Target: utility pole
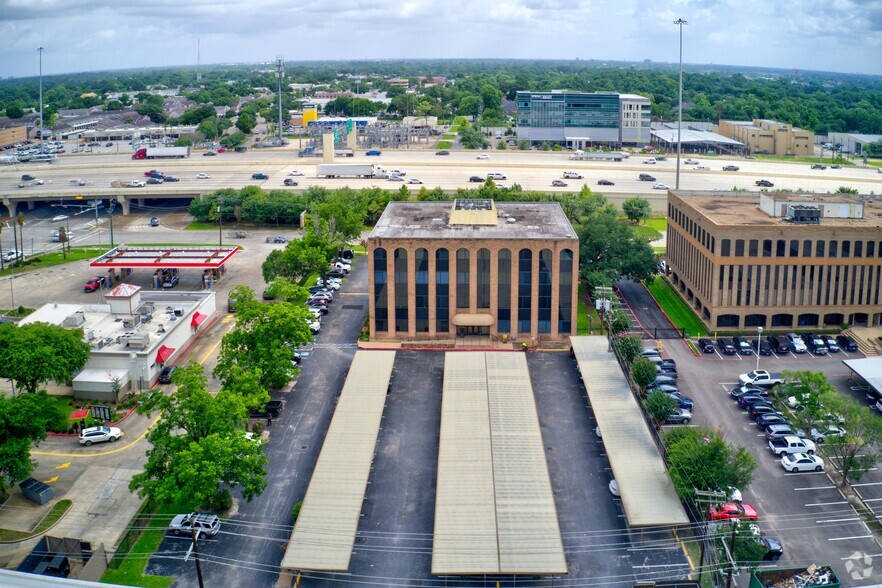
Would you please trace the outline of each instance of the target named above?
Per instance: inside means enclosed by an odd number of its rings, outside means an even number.
[[[116,201],[112,196],[109,203],[109,212],[110,234],[110,248],[113,249],[114,247],[113,218],[113,215],[115,207]]]
[[[38,47],[39,57],[39,99],[40,103],[39,105],[40,127],[40,146],[42,152],[43,144],[43,128],[44,124],[43,111],[42,82],[42,55],[44,51],[44,47]]]
[[[715,491],[707,491],[694,489],[695,501],[702,509],[703,514],[707,512],[707,505],[715,504],[726,501],[727,495],[725,492]],[[707,523],[702,516],[703,528],[702,539],[700,545],[700,560],[698,568],[698,577],[697,581],[700,586],[703,571],[707,540]]]
[[[277,56],[276,62],[278,85],[278,105],[279,109],[278,130],[279,145],[283,145],[283,134],[282,103],[282,79],[284,76],[284,60],[282,56]]]
[[[729,550],[729,569],[727,575],[727,588],[731,588],[734,571],[735,558],[734,553],[735,541],[737,533],[738,519],[732,519],[732,531]]]
[[[682,44],[683,26],[689,23],[685,20],[680,18],[673,23],[679,26],[679,91],[678,114],[677,141],[677,155],[676,176],[675,189],[679,190],[680,186],[680,172],[681,150],[682,106],[683,108],[682,86],[683,72],[682,65],[683,61],[682,56]]]
[[[197,543],[199,532],[198,530],[194,530],[191,534],[192,538],[192,542],[195,561],[198,579],[199,584],[200,588],[204,588],[204,584],[202,572]]]

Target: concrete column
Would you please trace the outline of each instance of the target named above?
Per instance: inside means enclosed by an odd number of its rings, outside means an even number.
[[[35,202],[32,200],[27,200],[27,210],[34,210],[35,206]]]
[[[322,135],[323,161],[325,163],[334,163],[334,142],[333,133],[326,133]]]
[[[5,197],[2,201],[8,210],[8,214],[11,218],[15,216],[18,201],[10,199],[9,197]]]
[[[416,314],[415,291],[416,250],[415,248],[407,248],[408,259],[407,268],[407,289],[408,329],[408,336],[413,339],[416,335]]]
[[[498,314],[498,292],[499,286],[498,263],[498,257],[499,247],[494,247],[489,249],[490,253],[490,306],[489,311],[494,320],[490,328],[490,336],[495,339],[498,334],[498,325],[496,321]]]
[[[122,213],[124,215],[130,215],[130,203],[127,197],[123,195],[117,195],[111,198],[115,198],[117,202],[121,205]]]
[[[436,329],[437,314],[436,297],[437,288],[436,279],[436,249],[429,249],[428,253],[428,314],[429,328],[428,333],[430,337],[434,338],[437,334]]]

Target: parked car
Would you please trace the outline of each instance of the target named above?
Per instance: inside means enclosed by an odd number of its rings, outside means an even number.
[[[818,336],[812,333],[806,333],[802,335],[803,341],[811,352],[816,355],[826,355],[828,352],[823,340]]]
[[[836,353],[840,352],[840,348],[835,338],[829,335],[823,335],[818,337],[823,341],[824,345],[830,353]]]
[[[610,186],[616,185],[612,181],[605,179],[601,179],[597,181],[597,185],[601,185]]]
[[[820,472],[824,470],[824,463],[822,459],[816,455],[804,453],[793,453],[785,455],[781,458],[781,464],[784,469],[791,472],[798,472],[811,471]]]
[[[170,275],[165,277],[162,284],[162,288],[172,288],[179,284],[179,279],[177,275]]]
[[[741,519],[758,520],[758,513],[752,505],[738,502],[729,502],[721,505],[709,507],[709,520],[726,520]]]
[[[672,393],[678,393],[679,391],[678,386],[669,384],[660,385],[651,387],[646,390],[646,396],[654,392],[662,392],[667,394]]]
[[[799,354],[806,353],[808,350],[805,344],[799,335],[795,333],[791,332],[786,335],[786,337],[789,342],[791,347],[794,352]]]
[[[657,374],[656,379],[652,382],[651,386],[668,385],[676,385],[676,378],[665,374]]]
[[[370,150],[365,153],[366,156],[379,156],[381,155],[381,151],[379,150]]]
[[[832,437],[833,438],[840,437],[846,434],[846,431],[840,426],[832,424],[828,424],[819,426],[810,430],[810,435],[813,441],[818,444],[822,444]]]
[[[84,286],[84,292],[93,292],[103,287],[106,283],[106,276],[93,276],[87,280]]]
[[[158,381],[161,384],[167,384],[171,383],[171,379],[173,374],[177,368],[176,366],[165,366],[160,373]]]
[[[782,455],[794,453],[800,453],[813,454],[816,449],[814,442],[807,439],[803,439],[793,435],[777,438],[768,440],[768,445],[771,451],[777,455]]]
[[[852,338],[845,335],[838,335],[836,338],[837,343],[842,350],[849,352],[858,352],[857,342]]]
[[[764,356],[768,356],[772,355],[772,348],[768,340],[752,340],[754,351],[758,354]]]
[[[679,408],[674,412],[669,415],[666,419],[666,423],[671,424],[688,424],[693,416],[690,411],[684,408]]]
[[[746,410],[754,403],[768,403],[766,398],[757,394],[744,394],[737,397],[738,406]]]
[[[703,353],[714,353],[714,348],[713,344],[711,340],[704,338],[698,339],[698,346],[699,350]]]
[[[785,337],[774,336],[770,336],[767,340],[773,351],[777,353],[787,353],[790,351],[790,347],[789,340]]]
[[[694,406],[694,400],[690,397],[684,396],[678,391],[676,392],[670,392],[666,394],[678,402],[678,407],[682,409],[692,410]]]
[[[756,420],[757,427],[764,431],[769,425],[778,424],[790,424],[790,420],[782,415],[772,413],[772,414],[763,415],[759,416]]]
[[[730,393],[731,396],[736,399],[744,395],[756,395],[766,397],[768,396],[768,389],[751,385],[743,385],[732,389]]]
[[[764,415],[773,415],[784,416],[784,413],[774,407],[773,405],[765,403],[754,403],[747,410],[749,416],[755,420]]]
[[[793,430],[789,424],[779,424],[775,425],[771,425],[765,429],[765,438],[768,440],[790,436],[803,437],[798,432]]]
[[[736,336],[731,339],[733,344],[741,355],[753,355],[753,350],[747,338],[740,336]]]
[[[191,535],[195,532],[199,535],[208,536],[215,536],[220,530],[220,520],[218,515],[198,513],[191,513],[187,514],[176,515],[172,520],[169,526],[169,530],[176,536],[184,534]]]
[[[88,447],[94,443],[105,442],[116,442],[122,435],[121,431],[118,427],[95,426],[82,429],[79,436],[79,443]]]
[[[717,340],[717,345],[722,352],[727,355],[735,355],[737,352],[736,348],[731,340],[725,338],[721,338]]]

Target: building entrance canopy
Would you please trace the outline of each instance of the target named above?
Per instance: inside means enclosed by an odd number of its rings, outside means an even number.
[[[451,320],[452,324],[456,326],[490,326],[495,323],[495,319],[490,314],[469,314],[461,313],[453,316]]]

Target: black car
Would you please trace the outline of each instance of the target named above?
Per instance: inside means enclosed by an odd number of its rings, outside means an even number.
[[[822,335],[820,338],[824,343],[830,353],[837,353],[841,350],[835,338],[829,335]]]
[[[732,338],[733,344],[741,355],[753,355],[753,350],[748,339],[740,336],[736,336]]]
[[[835,338],[840,348],[841,349],[848,352],[854,352],[858,351],[858,349],[856,341],[850,337],[844,335],[840,335]]]
[[[790,346],[789,342],[786,337],[770,336],[767,340],[773,351],[777,353],[788,353],[790,350]]]
[[[767,356],[772,355],[772,348],[768,340],[753,340],[753,346],[756,353],[763,356]]]
[[[774,406],[766,404],[757,403],[752,405],[748,411],[749,415],[756,420],[759,416],[769,414],[775,414],[779,416],[784,416],[782,412],[774,408]]]
[[[178,177],[172,176],[165,176],[164,179],[165,182],[176,182],[180,181]]]
[[[30,174],[24,174],[20,177],[22,181],[31,181],[36,179],[36,177]]]
[[[746,410],[753,404],[758,403],[768,403],[768,401],[765,397],[755,394],[743,394],[737,398],[738,405],[742,408]]]
[[[730,393],[731,396],[736,399],[746,394],[762,396],[766,397],[769,394],[768,389],[762,387],[750,385],[735,387]]]
[[[149,223],[151,227],[156,227],[160,225],[160,221],[157,217],[153,217],[150,219],[150,223]]]
[[[763,561],[778,561],[783,554],[784,550],[783,545],[778,538],[770,537],[763,537],[758,540],[767,550],[763,557]]]
[[[203,153],[203,156],[216,156],[216,153],[212,151],[207,151]]]
[[[813,333],[805,333],[800,336],[810,352],[816,355],[824,355],[828,353],[828,350],[824,344],[823,340],[818,336]]]
[[[604,179],[600,179],[602,180],[598,180],[597,185],[602,185],[611,186],[616,185],[612,181]]]
[[[766,180],[762,179],[763,180],[757,180],[755,183],[756,186],[763,187],[772,187],[775,185],[770,181]]]
[[[485,182],[485,178],[484,178],[480,176],[472,176],[469,178],[469,182],[480,183],[481,183]]]
[[[176,366],[167,366],[162,369],[158,380],[160,384],[167,384],[171,383],[171,378],[176,369]]]
[[[756,419],[756,423],[759,428],[765,431],[768,426],[774,424],[778,424],[791,425],[790,420],[785,417],[784,416],[772,413],[773,414],[761,415]]]
[[[698,339],[698,347],[702,353],[714,353],[714,348],[713,344],[711,340],[704,338]]]
[[[446,156],[450,154],[448,150],[438,150],[440,151],[436,151],[435,155],[440,156]]]
[[[721,338],[717,340],[717,345],[722,352],[726,355],[734,355],[737,353],[736,348],[733,343],[730,339]]]

